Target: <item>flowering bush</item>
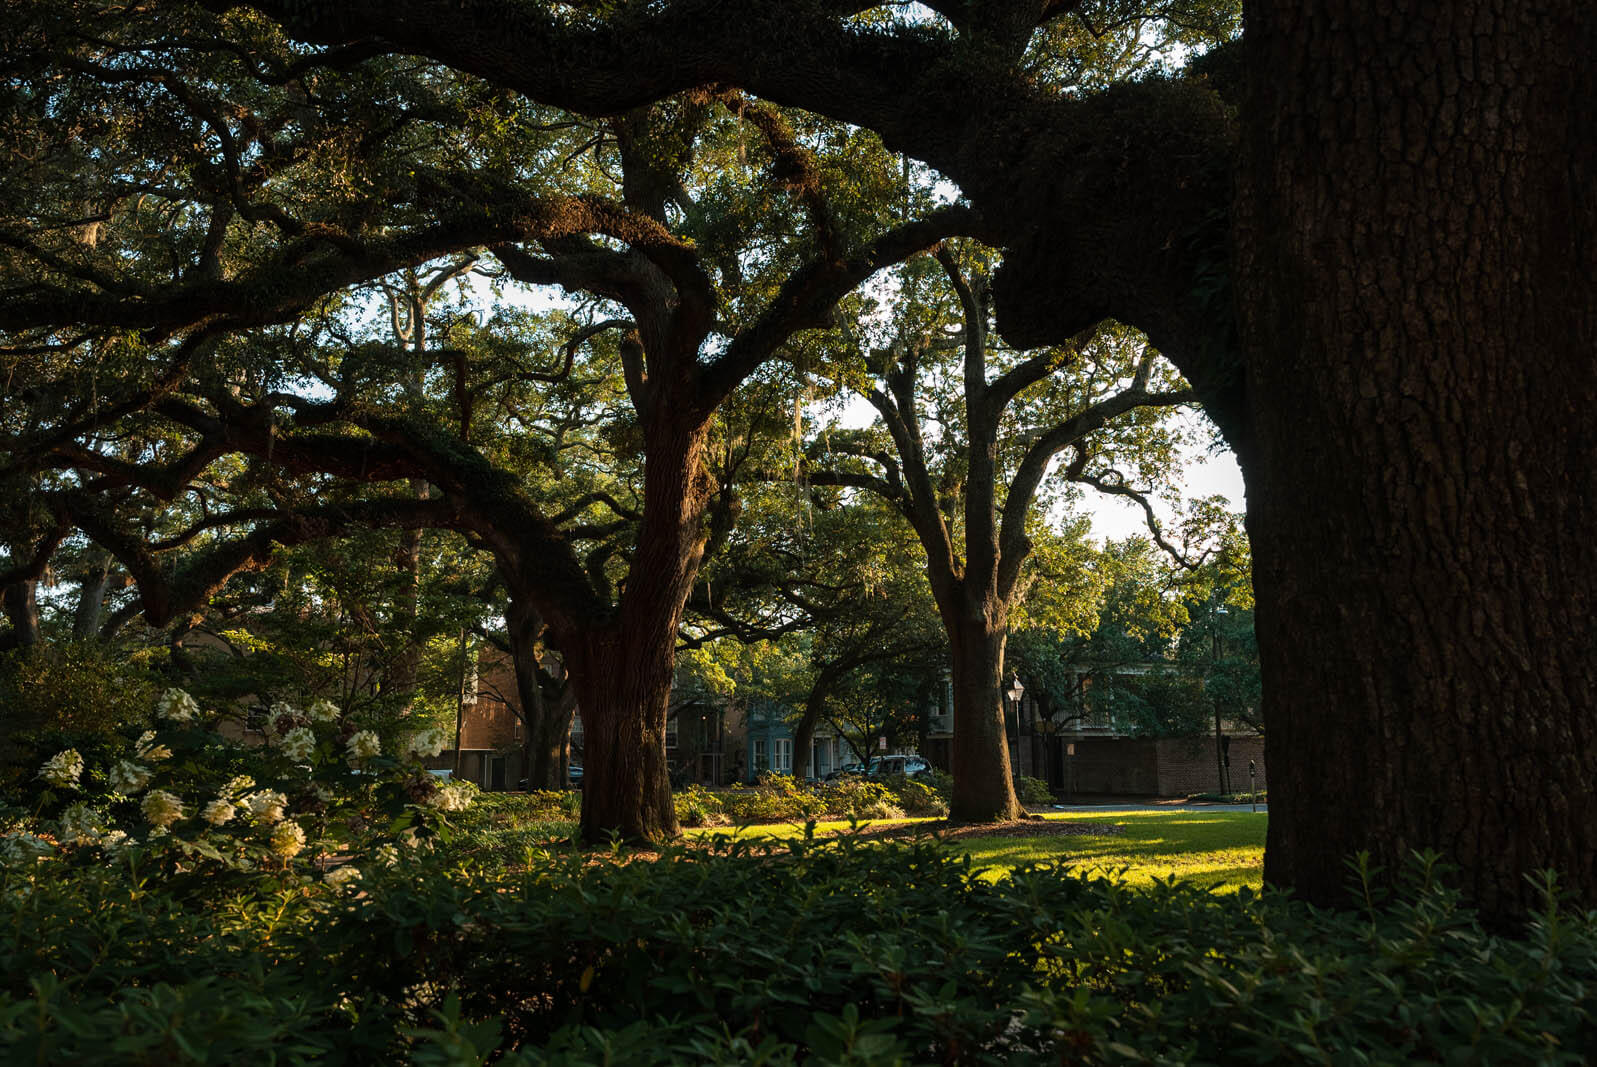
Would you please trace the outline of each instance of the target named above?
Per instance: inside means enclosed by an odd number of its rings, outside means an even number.
[[[145,798],[141,805],[142,812],[146,820],[154,827],[165,830],[184,816],[183,806],[179,798],[172,793],[164,790],[152,790]]]
[[[361,768],[367,761],[381,753],[381,744],[377,734],[370,729],[357,731],[346,742],[347,755],[351,768]]]
[[[40,769],[38,776],[50,784],[60,788],[77,789],[84,766],[83,759],[76,749],[68,748],[51,757]]]
[[[329,885],[340,887],[349,887],[360,881],[362,877],[361,871],[356,867],[345,865],[336,868],[328,872],[324,879]]]
[[[168,689],[162,696],[155,711],[159,718],[178,723],[188,723],[196,721],[201,713],[198,705],[188,693],[179,689]]]
[[[297,762],[308,761],[314,752],[317,742],[313,731],[307,727],[293,727],[281,740],[281,750],[286,757]]]
[[[163,857],[173,875],[215,870],[284,869],[329,853],[372,854],[381,867],[397,836],[411,844],[428,843],[450,816],[468,809],[477,790],[466,782],[440,786],[418,763],[444,743],[443,732],[429,728],[412,733],[396,746],[401,757],[386,756],[378,731],[345,721],[336,705],[321,699],[302,712],[286,701],[272,704],[261,744],[228,738],[186,692],[171,688],[160,696],[154,713],[158,726],[85,757],[77,748],[62,748],[43,760],[35,777],[34,796],[26,801],[34,816],[0,828],[0,861],[32,864],[43,858],[99,863],[131,846]]]
[[[423,759],[438,755],[448,744],[448,738],[443,730],[435,727],[429,727],[410,735],[404,741],[404,750],[407,756]]]
[[[147,767],[129,760],[118,760],[107,775],[111,791],[130,797],[137,794],[149,783],[153,772]]]
[[[287,859],[297,856],[306,846],[306,836],[303,829],[295,821],[282,821],[275,826],[269,838],[269,845],[273,853]]]

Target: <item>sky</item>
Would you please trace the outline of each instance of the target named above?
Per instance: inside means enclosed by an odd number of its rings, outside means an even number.
[[[1242,475],[1233,455],[1229,450],[1211,454],[1200,449],[1187,451],[1184,473],[1183,496],[1189,499],[1215,495],[1226,496],[1232,512],[1244,511],[1244,492]],[[1092,517],[1094,536],[1099,539],[1121,539],[1133,534],[1147,534],[1143,510],[1134,502],[1118,497],[1110,497],[1087,488],[1079,507]],[[1189,413],[1181,417],[1197,421],[1197,417]]]

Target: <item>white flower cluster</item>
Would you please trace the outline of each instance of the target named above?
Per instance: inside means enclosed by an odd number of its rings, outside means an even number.
[[[193,723],[199,718],[200,710],[193,698],[184,690],[173,688],[165,691],[157,706],[156,713],[158,717],[177,723]]]
[[[329,723],[337,721],[341,710],[330,701],[325,699],[319,699],[310,705],[307,710],[309,716],[313,722],[322,723]]]
[[[405,753],[407,757],[426,758],[438,755],[446,747],[448,740],[444,731],[436,727],[429,727],[409,735],[405,740]]]
[[[67,748],[53,756],[42,765],[37,777],[56,787],[74,789],[78,788],[80,777],[84,769],[84,760],[75,748]]]
[[[378,736],[373,730],[359,730],[349,738],[346,744],[348,760],[351,767],[358,767],[367,760],[381,754],[381,744]]]
[[[400,857],[399,849],[391,843],[385,843],[377,848],[374,853],[374,857],[381,866],[391,868],[398,864]]]
[[[68,807],[59,815],[57,837],[61,842],[81,845],[98,843],[103,830],[103,824],[99,815],[84,802],[77,802]]]
[[[275,827],[269,839],[269,846],[272,852],[286,859],[291,858],[303,850],[306,843],[306,836],[303,830],[295,821],[283,821]]]
[[[50,854],[55,849],[47,840],[30,833],[20,832],[0,837],[0,862],[13,866],[29,865]]]
[[[428,798],[426,803],[445,812],[457,812],[467,810],[472,802],[474,789],[470,784],[463,782],[452,782],[441,787]]]
[[[328,885],[336,887],[350,887],[361,880],[362,874],[358,868],[348,865],[339,867],[327,872],[324,879]]]
[[[236,806],[232,801],[218,798],[207,803],[201,812],[201,817],[212,826],[220,826],[230,821],[235,816]]]
[[[165,745],[159,745],[154,743],[156,736],[154,731],[145,731],[136,742],[135,752],[138,758],[152,762],[157,762],[171,758],[172,754],[170,748]]]
[[[84,802],[78,802],[66,808],[57,819],[56,837],[59,842],[79,846],[98,846],[107,850],[114,850],[129,840],[126,832],[108,828],[102,815]]]
[[[125,796],[133,796],[148,785],[152,777],[152,771],[140,764],[124,759],[114,764],[108,773],[108,780],[111,790]]]
[[[299,763],[309,760],[316,748],[316,737],[310,728],[301,726],[290,729],[280,742],[280,749],[290,760]]]
[[[141,805],[141,810],[146,820],[156,828],[164,830],[184,816],[184,809],[180,798],[173,793],[163,790],[152,790],[144,799]]]
[[[245,800],[253,816],[258,822],[269,825],[278,822],[284,818],[287,799],[283,793],[272,790],[263,790],[247,796]]]

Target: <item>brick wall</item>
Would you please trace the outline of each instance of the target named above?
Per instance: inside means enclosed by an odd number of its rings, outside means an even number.
[[[519,746],[519,716],[510,703],[518,698],[513,670],[508,660],[501,655],[492,656],[484,655],[481,661],[476,703],[465,707],[462,717],[461,747],[463,751],[478,749],[501,749]]]
[[[1220,784],[1213,737],[1186,739],[1164,739],[1157,742],[1159,766],[1159,795],[1177,796],[1218,791]],[[1240,792],[1248,789],[1248,763],[1250,759],[1256,762],[1258,788],[1266,788],[1266,779],[1262,737],[1232,737],[1229,746],[1231,790]]]
[[[1074,740],[1076,756],[1067,758],[1070,791],[1077,793],[1119,795],[1184,796],[1195,793],[1215,792],[1219,784],[1212,738],[1183,738],[1152,740],[1117,738],[1086,738]],[[1262,737],[1233,737],[1230,745],[1231,785],[1234,792],[1248,789],[1248,760],[1256,761],[1258,788],[1267,788]]]
[[[1072,792],[1104,794],[1149,795],[1158,794],[1158,766],[1156,742],[1130,739],[1087,738],[1065,743],[1075,745],[1075,757],[1066,757],[1068,778]]]

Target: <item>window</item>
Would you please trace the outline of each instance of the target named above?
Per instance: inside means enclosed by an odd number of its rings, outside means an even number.
[[[767,741],[763,739],[754,739],[753,744],[753,770],[755,774],[769,769],[769,763],[767,747]]]
[[[665,744],[667,748],[674,748],[678,746],[678,721],[676,717],[671,717],[667,722],[666,727]]]
[[[776,739],[775,744],[775,761],[773,769],[780,773],[787,774],[792,774],[793,752],[793,741],[789,739]]]

